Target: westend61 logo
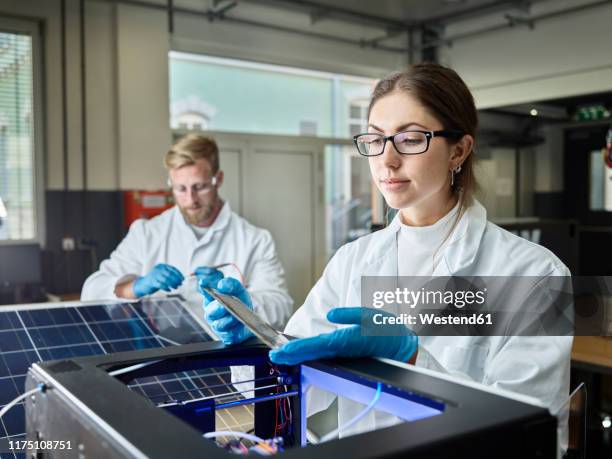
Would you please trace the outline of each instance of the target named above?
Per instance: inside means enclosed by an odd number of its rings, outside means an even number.
[[[461,310],[464,306],[479,305],[485,304],[487,288],[475,291],[432,291],[422,288],[416,291],[406,288],[401,288],[397,287],[394,291],[380,290],[373,292],[372,299],[372,306],[377,309],[392,305],[404,305],[413,309],[418,305],[453,305]]]
[[[379,312],[375,313],[365,314],[366,320],[371,319],[372,325],[377,326],[397,325],[420,326],[484,325],[489,326],[493,325],[493,318],[491,313],[471,312],[458,316],[447,309],[453,305],[458,314],[466,306],[478,307],[485,304],[487,288],[480,290],[427,290],[423,288],[416,290],[398,287],[393,290],[375,290],[372,294],[371,306],[376,310],[387,306],[387,310],[407,308],[409,312],[419,306],[419,313],[400,312],[393,314]],[[426,310],[434,307],[435,312]],[[439,311],[448,311],[442,315]]]

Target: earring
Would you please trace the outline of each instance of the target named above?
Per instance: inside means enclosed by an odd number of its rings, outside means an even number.
[[[454,186],[454,180],[455,174],[457,174],[462,170],[462,166],[460,165],[453,169],[451,171],[451,187]]]

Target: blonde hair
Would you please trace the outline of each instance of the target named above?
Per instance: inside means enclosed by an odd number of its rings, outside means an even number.
[[[217,173],[219,169],[219,152],[217,144],[213,138],[197,134],[188,134],[177,140],[166,154],[164,160],[164,167],[169,170],[195,164],[198,159],[206,159],[210,165],[213,174]]]

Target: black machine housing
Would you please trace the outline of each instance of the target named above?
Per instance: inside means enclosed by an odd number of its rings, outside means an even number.
[[[352,459],[379,458],[438,458],[459,457],[482,458],[554,458],[557,454],[557,420],[545,409],[423,372],[409,370],[376,359],[314,361],[303,366],[283,367],[284,382],[291,405],[293,425],[285,439],[286,450],[278,455],[288,458],[333,458],[348,457]],[[59,451],[48,450],[30,451],[35,457],[194,458],[229,458],[231,454],[201,436],[204,432],[214,430],[214,406],[200,411],[204,415],[195,415],[193,405],[183,411],[180,406],[168,410],[160,408],[127,387],[127,382],[135,378],[212,367],[243,365],[254,365],[256,375],[269,374],[268,348],[251,339],[247,344],[228,347],[218,341],[38,363],[30,368],[26,384],[27,391],[42,383],[48,388],[26,401],[27,440],[70,440],[74,449]],[[418,402],[431,403],[442,408],[441,414],[314,445],[306,445],[304,409],[301,372],[303,368],[317,370],[354,384],[375,388],[382,381],[382,391]],[[275,392],[255,387],[254,419],[255,435],[269,439],[274,433]],[[112,376],[108,372],[144,363],[149,363],[128,373]]]

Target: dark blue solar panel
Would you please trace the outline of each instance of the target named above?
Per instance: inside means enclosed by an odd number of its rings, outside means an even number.
[[[15,312],[7,312],[0,315],[0,330],[4,330],[18,328],[20,325],[19,321]]]
[[[185,343],[209,341],[210,337],[185,309],[179,301],[174,299],[152,299],[143,302],[106,305],[86,305],[75,307],[52,307],[44,309],[25,309],[14,311],[0,311],[0,408],[24,391],[26,373],[31,364],[39,361],[52,360],[149,348],[156,348]],[[23,403],[11,409],[0,421],[0,437],[22,438],[25,434],[25,412]],[[161,383],[161,379],[149,379],[140,393],[149,393],[157,401],[165,393],[194,388],[192,383],[188,388],[176,375],[170,375],[167,382]],[[6,453],[0,457],[18,457]],[[194,391],[192,398],[199,395]]]

